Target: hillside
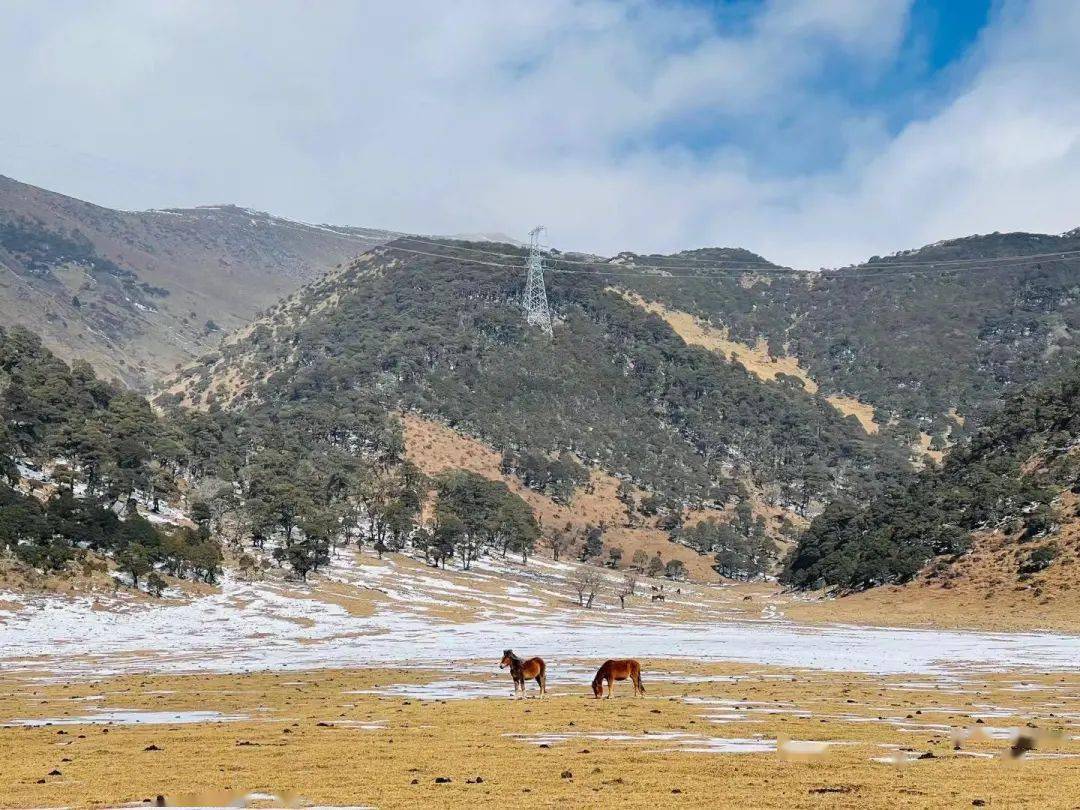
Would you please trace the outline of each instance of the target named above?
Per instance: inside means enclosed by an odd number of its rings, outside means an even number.
[[[771,358],[792,358],[824,395],[857,401],[875,409],[875,419],[907,444],[920,443],[939,451],[994,409],[1008,393],[1067,367],[1080,354],[1080,229],[1058,236],[1022,233],[994,234],[951,240],[884,258],[874,257],[863,265],[818,273],[797,272],[772,265],[759,257],[703,261],[698,250],[667,257],[622,255],[618,260],[620,271],[640,270],[611,278],[613,284],[646,300],[698,317],[728,340],[764,349]]]
[[[1080,513],[1077,508],[1080,484],[1080,364],[1059,377],[1016,394],[973,435],[953,448],[940,468],[931,468],[896,484],[866,506],[838,499],[814,520],[787,563],[783,579],[799,588],[828,586],[842,590],[861,590],[880,585],[905,585],[893,594],[897,603],[932,605],[942,592],[951,592],[949,602],[1003,606],[1014,613],[1037,612],[1056,601],[1076,606],[1080,580]]]
[[[660,527],[658,516],[639,516],[619,495],[620,481],[608,473],[596,469],[566,498],[556,498],[527,486],[517,475],[503,470],[499,454],[476,439],[465,436],[441,423],[407,413],[403,419],[406,454],[426,474],[435,476],[448,470],[465,469],[488,478],[502,481],[534,510],[542,528],[563,532],[569,538],[585,537],[589,526],[604,526],[603,540],[610,560],[610,549],[619,549],[621,564],[629,564],[637,550],[651,557],[659,556],[665,563],[675,560],[681,561],[688,577],[705,582],[715,579],[712,556],[670,542],[669,533]],[[636,493],[639,500],[644,493]]]
[[[463,435],[476,437],[505,459],[502,466],[525,481],[526,469],[568,455],[575,463],[623,479],[636,520],[660,518],[666,531],[708,552],[719,552],[720,537],[679,535],[707,514],[725,523],[738,503],[748,504],[754,516],[743,519],[737,535],[757,537],[756,520],[775,538],[840,492],[868,493],[908,461],[909,451],[863,429],[861,422],[782,380],[764,380],[715,353],[686,343],[667,323],[608,289],[608,279],[599,272],[560,278],[551,291],[559,316],[552,342],[524,324],[517,302],[521,293],[520,251],[517,266],[495,267],[470,262],[470,244],[444,242],[420,256],[397,242],[377,249],[279,304],[264,318],[171,382],[160,402],[240,412],[284,426],[319,421],[349,425],[360,414],[408,411],[434,418]],[[556,478],[535,485],[554,493],[563,484]],[[787,514],[787,522],[768,517],[777,510]]]
[[[221,572],[222,552],[205,521],[191,522],[166,504],[177,499],[186,483],[181,474],[186,462],[185,438],[174,426],[158,417],[142,396],[96,378],[85,361],[68,366],[43,347],[37,336],[16,326],[10,330],[0,328],[0,577],[6,584],[35,582],[50,577],[111,580],[103,575],[111,567],[158,594],[168,585],[162,574],[213,583]]]
[[[249,322],[256,313],[341,262],[352,258],[379,241],[380,234],[370,230],[306,225],[230,205],[128,212],[100,207],[0,176],[0,325],[22,325],[41,333],[47,345],[65,359],[88,358],[103,376],[116,377],[141,388],[217,344],[223,335]]]
[[[559,522],[582,544],[587,535],[605,535],[604,549],[667,551],[704,577],[715,567],[741,577],[771,569],[802,526],[838,515],[846,502],[890,497],[925,465],[929,479],[949,446],[964,445],[1009,394],[1070,366],[1079,355],[1080,289],[1075,276],[1080,235],[995,234],[950,240],[839,270],[810,273],[783,268],[743,248],[712,248],[662,255],[551,254],[548,289],[557,324],[552,342],[523,324],[520,314],[523,248],[498,241],[398,240],[378,246],[389,235],[361,229],[305,225],[231,206],[139,212],[115,212],[0,177],[0,323],[29,323],[62,358],[85,356],[103,374],[142,388],[181,362],[192,363],[163,387],[160,405],[195,407],[208,417],[177,417],[198,447],[193,462],[226,479],[242,477],[249,454],[287,435],[288,457],[318,464],[322,454],[360,445],[374,457],[409,461],[428,474],[444,469],[414,437],[418,425],[463,468],[500,482],[524,497],[549,528]],[[889,576],[912,577],[928,548],[954,550],[952,535],[888,562]],[[687,557],[670,539],[698,552]]]
[[[620,254],[607,259],[581,254],[554,254],[548,285],[556,309],[563,289],[575,290],[582,274],[605,278],[612,288],[700,324],[729,360],[733,352],[753,374],[768,366],[767,375],[820,394],[871,431],[885,429],[895,443],[920,448],[920,455],[933,457],[976,424],[1010,392],[1066,367],[1078,355],[1080,228],[1062,235],[999,233],[948,240],[845,268],[814,273],[790,270],[742,248],[708,248],[663,255]],[[22,324],[42,334],[46,344],[66,359],[85,357],[101,372],[142,388],[159,381],[174,368],[216,348],[222,337],[248,324],[257,313],[390,236],[385,232],[356,228],[307,225],[233,206],[130,212],[114,211],[0,177],[0,325]],[[496,264],[520,263],[521,247],[482,235],[483,259]]]

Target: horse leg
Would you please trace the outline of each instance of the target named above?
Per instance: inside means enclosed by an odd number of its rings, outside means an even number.
[[[607,699],[610,699],[612,697],[612,693],[614,681],[614,678],[608,678],[607,681],[608,690],[607,693]]]
[[[535,678],[540,690],[540,697],[542,698],[546,692],[545,677],[542,673]]]

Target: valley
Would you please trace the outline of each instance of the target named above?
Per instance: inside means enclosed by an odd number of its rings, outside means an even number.
[[[0,810],[266,809],[683,810],[1080,810],[1080,48],[1080,3],[1060,0],[566,0],[556,3],[0,1],[0,686]]]
[[[576,807],[617,795],[629,806],[696,805],[720,793],[728,804],[785,807],[999,803],[1050,807],[1077,778],[1080,635],[1080,353],[1073,344],[1076,284],[1041,239],[1024,284],[1003,278],[969,299],[958,296],[954,269],[931,276],[883,261],[817,274],[786,269],[742,249],[689,250],[672,256],[548,254],[551,337],[521,317],[523,247],[299,224],[229,206],[127,214],[10,184],[0,190],[36,214],[6,215],[2,257],[25,294],[0,313],[0,747],[14,775],[0,790],[0,805],[112,807],[167,803],[392,807],[407,803],[501,805],[532,793]],[[495,660],[506,647],[548,659],[551,698],[513,703]],[[646,668],[647,697],[588,698],[590,673],[606,656],[637,657]],[[956,240],[891,259],[991,260],[1025,241],[1019,234]],[[912,304],[930,297],[949,310],[950,328]],[[214,300],[179,317],[170,302]],[[192,344],[162,348],[170,329]],[[1077,235],[1045,237],[1064,252]],[[65,302],[40,321],[41,300]],[[220,329],[191,331],[205,313]],[[343,776],[342,757],[363,762]]]
[[[583,610],[578,603],[579,574],[593,574],[593,565],[534,558],[526,565],[498,558],[475,564],[473,571],[435,569],[407,555],[378,556],[342,548],[323,572],[302,585],[272,570],[253,581],[229,573],[217,587],[192,592],[170,591],[159,601],[135,599],[123,591],[101,588],[77,592],[1,593],[5,673],[38,676],[205,671],[230,672],[466,660],[479,656],[487,646],[536,648],[571,657],[588,657],[593,650],[620,648],[628,655],[668,658],[691,658],[839,671],[879,671],[914,674],[963,670],[1068,668],[1080,650],[1078,638],[1027,625],[1029,633],[999,634],[990,631],[1017,630],[1015,624],[986,622],[986,632],[958,630],[945,619],[934,628],[888,626],[888,608],[861,613],[861,626],[835,622],[831,602],[808,601],[760,583],[717,585],[641,577],[622,609],[618,598],[623,576],[611,571],[600,574],[593,608]],[[1075,613],[1058,621],[1067,634],[1077,631]]]

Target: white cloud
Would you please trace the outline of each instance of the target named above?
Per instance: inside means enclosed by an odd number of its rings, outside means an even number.
[[[601,0],[376,3],[330,2],[114,2],[51,2],[14,6],[0,32],[0,68],[8,78],[0,89],[0,172],[112,206],[139,207],[233,201],[300,218],[435,232],[500,231],[522,235],[534,222],[545,222],[558,246],[599,251],[741,245],[797,266],[835,264],[968,232],[1020,228],[1059,231],[1080,223],[1074,198],[1080,174],[1080,5],[1066,0],[1006,5],[930,116],[891,133],[875,106],[850,102],[825,72],[842,70],[844,83],[867,86],[896,65],[908,23],[908,0],[776,0],[722,22],[689,5]]]

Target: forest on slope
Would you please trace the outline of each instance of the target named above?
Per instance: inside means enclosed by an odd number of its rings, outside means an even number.
[[[1008,393],[1068,367],[1080,354],[1080,232],[1080,228],[1059,236],[1020,233],[994,234],[955,239],[888,257],[874,257],[863,265],[817,273],[796,272],[775,266],[760,257],[719,258],[710,251],[688,251],[672,256],[620,256],[619,271],[643,268],[642,272],[612,277],[622,287],[728,329],[732,338],[750,344],[764,338],[775,357],[794,356],[827,393],[848,395],[876,406],[880,423],[911,440],[920,430],[932,435],[939,449],[994,410]]]
[[[511,257],[503,267],[471,261],[479,246],[445,241],[417,252],[406,239],[381,248],[295,294],[244,333],[184,372],[159,401],[271,418],[302,432],[313,422],[350,423],[357,415],[414,411],[438,417],[455,429],[479,437],[504,454],[504,469],[554,493],[581,483],[576,464],[607,470],[650,493],[650,507],[677,516],[667,522],[673,539],[717,556],[716,571],[735,577],[763,570],[742,553],[761,539],[752,512],[731,511],[756,497],[814,521],[785,574],[791,584],[852,588],[910,579],[935,556],[963,554],[970,534],[999,514],[984,503],[978,510],[946,476],[984,450],[977,442],[1006,392],[1076,361],[1072,325],[1076,291],[1067,257],[989,274],[1000,282],[984,296],[962,294],[961,271],[907,273],[901,283],[838,271],[819,283],[782,267],[766,277],[760,268],[702,278],[644,277],[643,269],[663,274],[670,257],[618,257],[617,285],[698,311],[723,302],[726,326],[734,333],[740,311],[753,321],[745,340],[771,337],[768,301],[778,307],[796,295],[820,295],[836,313],[851,305],[876,326],[861,333],[868,353],[890,351],[894,370],[904,370],[888,400],[896,410],[879,406],[880,432],[868,434],[854,417],[843,418],[823,397],[844,379],[872,378],[877,386],[859,392],[870,401],[881,395],[889,370],[879,357],[877,376],[835,364],[819,370],[822,390],[812,393],[788,374],[761,380],[736,363],[683,342],[664,320],[630,303],[612,287],[612,263],[556,256],[548,287],[557,322],[551,339],[524,324],[519,311],[522,251],[499,245]],[[1048,507],[1035,509],[1022,479],[1015,486],[999,474],[963,485],[988,502],[998,498],[1029,527]],[[921,428],[959,444],[945,468],[917,475],[908,459],[911,436]],[[854,530],[861,539],[810,563],[839,518],[853,509],[867,522]],[[971,255],[991,241],[1001,250],[1067,249],[1067,242],[1012,237],[974,239],[947,255]],[[936,300],[950,328],[928,318],[888,330],[920,283],[922,300]],[[692,257],[764,264],[752,254],[727,252]],[[681,515],[703,508],[717,510],[714,519],[681,526]],[[960,370],[938,356],[945,339],[965,361]],[[1043,302],[1042,322],[1025,310]],[[1023,341],[1004,339],[1025,324]],[[779,357],[793,351],[787,342],[774,348]],[[876,505],[866,512],[852,505],[866,500]]]
[[[68,366],[45,349],[37,336],[18,327],[0,331],[0,548],[29,569],[50,572],[79,570],[88,575],[103,568],[102,560],[109,558],[138,585],[143,578],[151,590],[160,591],[165,584],[156,567],[179,577],[189,575],[212,583],[220,571],[221,553],[206,524],[163,528],[138,510],[140,497],[150,515],[157,512],[161,503],[178,496],[179,475],[187,456],[183,434],[154,414],[145,398],[98,379],[84,360]]]
[[[994,536],[995,563],[1000,572],[1010,571],[1022,582],[1054,566],[1069,566],[1080,562],[1080,546],[1075,529],[1080,521],[1075,497],[1080,491],[1080,363],[1062,374],[1015,394],[968,438],[950,450],[942,466],[929,468],[916,475],[902,475],[867,505],[840,497],[815,518],[787,562],[782,580],[801,588],[830,586],[845,590],[859,590],[882,584],[908,582],[931,564],[934,575],[945,579],[979,540]]]
[[[666,255],[619,254],[611,259],[553,252],[548,284],[556,309],[564,290],[573,297],[582,273],[604,274],[610,284],[704,319],[747,345],[763,339],[774,356],[795,358],[821,387],[824,395],[850,396],[878,408],[878,423],[908,446],[921,431],[931,435],[938,450],[976,424],[1011,391],[1067,367],[1078,352],[1080,293],[1076,270],[1080,257],[1080,228],[1062,235],[999,233],[953,239],[845,268],[812,273],[782,268],[743,248],[707,248]],[[21,324],[41,333],[47,346],[64,359],[88,358],[100,373],[143,389],[215,346],[224,335],[247,324],[257,312],[391,236],[365,228],[312,226],[233,206],[129,212],[113,210],[0,177],[0,325]],[[486,262],[520,264],[521,252],[515,245],[483,244]]]
[[[379,236],[363,229],[312,227],[229,206],[131,213],[112,211],[4,179],[0,183],[0,258],[6,271],[0,321],[36,321],[48,346],[67,358],[85,354],[100,372],[142,386],[174,362],[204,352],[158,399],[185,455],[178,465],[147,455],[166,490],[160,468],[172,464],[179,481],[240,488],[237,503],[215,506],[243,524],[251,542],[307,537],[328,514],[359,502],[357,493],[385,473],[387,500],[408,529],[378,530],[399,544],[419,527],[397,416],[403,410],[427,415],[499,451],[500,472],[565,505],[590,482],[590,468],[618,476],[630,519],[660,526],[673,539],[715,558],[714,569],[727,576],[751,576],[774,565],[776,538],[790,540],[807,520],[815,519],[798,552],[823,557],[788,566],[790,582],[851,588],[905,580],[929,560],[957,554],[992,523],[955,522],[949,503],[972,505],[941,476],[963,459],[1004,401],[1077,362],[1080,230],[1057,236],[1011,233],[950,240],[844,269],[810,273],[783,268],[743,248],[709,248],[665,256],[624,253],[609,259],[552,252],[547,286],[557,322],[552,340],[525,326],[520,314],[524,252],[514,245],[406,238],[318,276]],[[734,345],[754,347],[794,372],[766,374],[684,340],[658,312],[660,307],[692,316]],[[356,490],[292,492],[281,483],[300,464],[319,482],[322,469],[359,475]],[[944,470],[915,475],[911,450],[920,440],[955,451]],[[1046,514],[1054,498],[1002,494],[996,478],[975,488],[1010,502],[1031,497],[1017,519]],[[911,507],[910,486],[937,505],[925,515]],[[248,323],[254,311],[314,278],[318,279]],[[27,458],[48,450],[60,458],[50,441],[18,449]],[[833,406],[843,399],[867,408],[847,418]],[[261,491],[278,499],[259,514],[251,494]],[[841,522],[862,540],[835,539]],[[763,525],[763,508],[788,518]],[[337,540],[325,534],[311,553]]]
[[[276,415],[282,422],[356,419],[355,414],[412,409],[440,417],[512,456],[571,454],[583,463],[604,468],[684,507],[723,506],[750,484],[799,514],[843,491],[870,493],[890,468],[907,464],[907,452],[885,439],[871,436],[825,403],[783,382],[765,382],[708,351],[686,345],[663,320],[639,309],[607,289],[604,276],[568,276],[551,295],[559,316],[552,340],[524,323],[518,305],[522,282],[519,271],[464,262],[465,254],[446,242],[444,256],[403,256],[391,247],[380,248],[283,302],[246,334],[188,368],[159,400]]]
[[[540,534],[531,508],[503,484],[460,470],[450,470],[430,481],[401,457],[400,426],[385,414],[373,419],[363,434],[352,423],[337,434],[326,422],[305,435],[286,434],[273,424],[235,414],[177,412],[158,416],[141,395],[98,379],[87,362],[68,365],[43,347],[37,335],[17,327],[0,331],[0,572],[18,577],[34,572],[71,579],[114,571],[132,585],[158,595],[181,578],[215,583],[227,557],[248,576],[269,565],[279,565],[301,580],[328,563],[335,546],[354,542],[370,544],[380,553],[410,545],[435,565],[457,556],[466,570],[476,556],[491,548],[528,558]],[[421,527],[421,508],[434,490],[434,520]]]

